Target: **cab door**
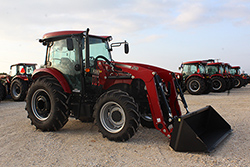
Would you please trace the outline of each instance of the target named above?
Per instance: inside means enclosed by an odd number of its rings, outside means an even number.
[[[76,66],[80,64],[79,51],[79,45],[76,38],[72,38],[73,44],[73,48],[69,50],[67,46],[67,39],[63,39],[54,41],[50,43],[48,47],[47,58],[47,67],[55,68],[56,69],[62,73],[68,82],[71,88],[72,92],[81,92],[81,71],[76,69]]]

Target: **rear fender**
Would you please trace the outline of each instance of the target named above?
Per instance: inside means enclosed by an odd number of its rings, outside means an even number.
[[[32,77],[33,81],[34,80],[42,76],[49,75],[50,75],[56,78],[62,87],[64,91],[64,92],[68,93],[72,93],[71,89],[67,81],[63,75],[62,73],[57,70],[53,68],[40,68],[42,69],[37,69],[33,72]]]
[[[225,77],[221,74],[215,74],[211,75],[211,79],[213,77],[219,77],[223,78]]]
[[[188,76],[185,81],[186,82],[188,82],[186,81],[192,77],[199,77],[203,79],[205,79],[205,77],[203,75],[199,74],[193,74],[189,76]]]
[[[11,79],[11,82],[15,80],[16,79],[20,79],[24,81],[29,81],[28,77],[25,75],[17,75]]]

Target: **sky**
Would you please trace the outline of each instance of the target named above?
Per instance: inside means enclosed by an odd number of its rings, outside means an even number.
[[[182,62],[194,60],[202,60],[211,58],[218,59],[223,62],[241,66],[241,70],[250,73],[250,0],[125,0],[72,0],[68,1],[56,0],[0,0],[0,73],[4,72],[8,73],[10,65],[23,62],[28,63],[36,63],[40,66],[44,63],[46,48],[38,41],[45,33],[49,32],[65,30],[83,30],[90,29],[90,34],[97,35],[110,35],[114,38],[112,42],[121,42],[125,40],[129,43],[130,51],[128,55],[124,54],[123,47],[115,48],[112,54],[112,58],[117,61],[145,63],[161,67],[172,71],[179,72],[178,68]]]

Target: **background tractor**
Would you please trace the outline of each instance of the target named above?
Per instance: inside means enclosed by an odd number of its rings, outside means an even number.
[[[224,63],[223,66],[224,71],[223,75],[227,77],[229,81],[228,80],[229,83],[227,87],[228,90],[232,89],[233,87],[234,89],[235,84],[234,86],[235,82],[234,81],[234,77],[231,73],[230,75],[231,67],[232,66],[228,63]]]
[[[209,76],[206,72],[205,65],[206,67],[207,62],[205,61],[188,61],[190,62],[186,62],[182,63],[179,69],[181,69],[181,75],[179,76],[177,75],[179,79],[183,91],[187,90],[190,94],[197,95],[210,93],[212,85],[211,80]]]
[[[11,94],[11,97],[16,101],[23,101],[25,98],[29,87],[31,83],[31,76],[36,67],[36,64],[30,63],[17,63],[19,64],[14,64],[10,66],[10,73],[9,75],[5,74],[0,75],[1,87],[4,88],[5,91],[0,95],[0,99],[5,99],[5,97],[9,94]]]
[[[230,81],[228,77],[224,71],[224,67],[223,69],[224,64],[221,62],[214,62],[212,63],[207,63],[206,67],[206,71],[210,76],[212,83],[212,90],[215,92],[223,92],[227,90],[231,87],[231,85]]]
[[[244,80],[245,78],[246,84],[246,86],[249,82],[250,84],[250,78],[248,74],[246,73],[242,73],[241,75]]]
[[[235,88],[241,88],[241,87],[246,85],[246,81],[242,78],[240,70],[240,66],[232,66],[231,69],[230,73],[234,76],[235,80],[233,81],[235,82],[234,85]]]
[[[47,50],[44,67],[39,69],[35,70],[32,76],[33,82],[28,92],[26,100],[26,109],[32,125],[43,131],[55,131],[60,129],[67,123],[69,115],[84,122],[94,122],[104,137],[113,141],[128,141],[136,132],[140,123],[144,126],[150,126],[153,124],[155,128],[169,138],[171,138],[170,145],[175,151],[204,151],[208,152],[215,148],[231,131],[230,125],[210,106],[205,107],[195,112],[189,113],[186,102],[173,72],[158,67],[137,63],[127,63],[114,61],[111,56],[111,52],[114,47],[124,45],[125,53],[128,53],[128,44],[126,41],[109,44],[111,40],[111,36],[103,36],[89,35],[89,28],[85,31],[60,31],[45,34],[39,41],[47,47]],[[178,101],[179,94],[188,114],[182,115]]]

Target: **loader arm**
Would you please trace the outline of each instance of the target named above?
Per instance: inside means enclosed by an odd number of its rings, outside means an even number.
[[[171,133],[173,129],[172,122],[171,122],[173,117],[176,116],[180,116],[181,114],[179,105],[177,99],[174,99],[177,97],[175,88],[171,73],[166,70],[165,71],[161,71],[158,69],[154,69],[160,71],[161,76],[149,66],[148,65],[146,69],[144,65],[144,68],[143,65],[131,63],[116,63],[116,67],[117,66],[122,69],[123,72],[127,72],[131,74],[133,79],[142,79],[145,83],[148,94],[147,96],[155,128],[162,132],[163,134],[169,138],[171,138]],[[162,80],[159,80],[160,76],[165,82],[170,82],[171,86],[171,94],[168,100],[172,102],[171,103],[167,101],[166,96],[160,93],[163,92],[162,87]]]

